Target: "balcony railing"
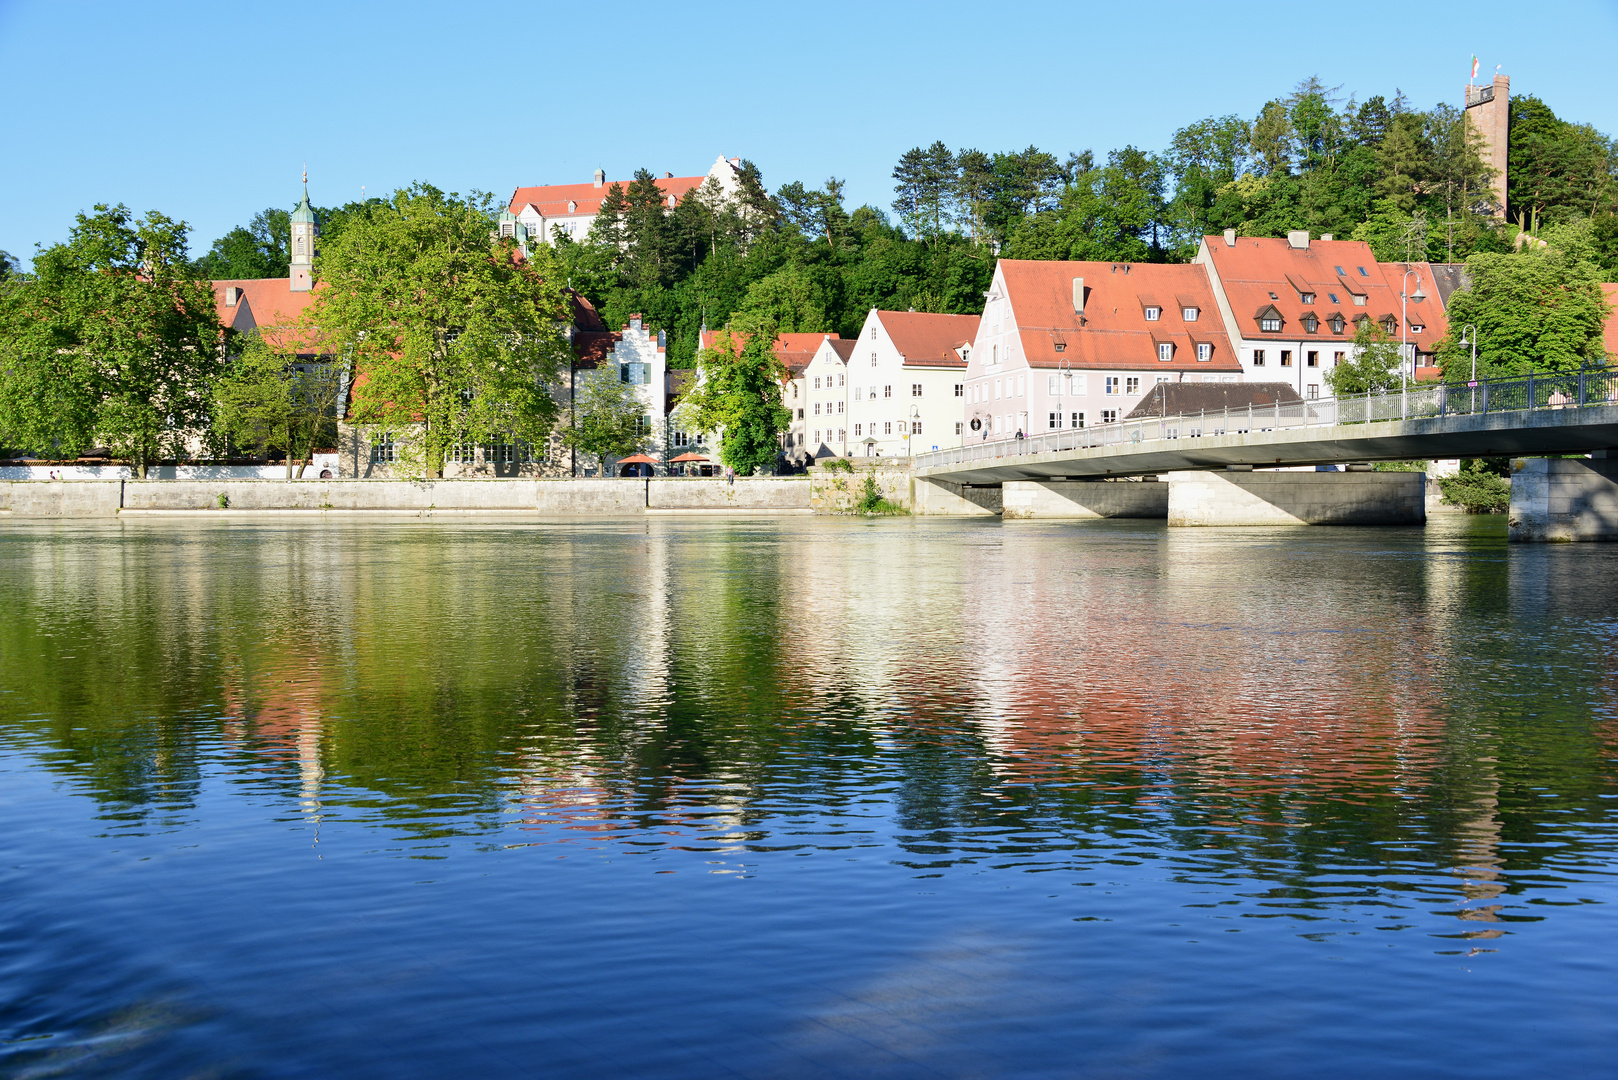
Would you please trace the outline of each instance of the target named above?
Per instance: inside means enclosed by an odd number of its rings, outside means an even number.
[[[1601,369],[1563,375],[1532,375],[1522,378],[1482,380],[1471,383],[1415,383],[1404,389],[1339,398],[1324,398],[1116,422],[1086,428],[1058,430],[1023,438],[1002,438],[968,443],[962,447],[916,455],[916,467],[927,468],[976,461],[1190,438],[1452,416],[1572,409],[1618,404],[1618,370]]]

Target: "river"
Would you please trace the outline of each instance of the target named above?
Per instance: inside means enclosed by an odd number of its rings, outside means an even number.
[[[1445,516],[1422,528],[1167,529],[1161,522],[1010,523],[924,519],[648,520],[579,523],[214,521],[0,524],[0,1073],[21,1077],[651,1076],[1501,1077],[1610,1074],[1618,1057],[1618,659],[1618,546],[1506,544],[1504,519]]]

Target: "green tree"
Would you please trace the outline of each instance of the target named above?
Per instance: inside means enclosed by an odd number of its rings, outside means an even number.
[[[649,444],[651,429],[644,402],[638,395],[633,385],[623,382],[616,364],[603,364],[585,374],[580,380],[563,433],[563,442],[570,448],[597,458],[599,476],[606,476],[607,457],[624,457],[643,451]]]
[[[1401,381],[1400,343],[1388,335],[1372,319],[1364,318],[1359,323],[1352,348],[1346,361],[1337,365],[1324,377],[1333,394],[1339,397],[1383,391],[1399,386]]]
[[[918,147],[906,152],[892,172],[897,196],[893,207],[901,222],[918,238],[934,242],[944,232],[952,217],[951,207],[956,198],[961,176],[957,158],[941,140],[925,149]]]
[[[31,275],[0,292],[0,352],[8,358],[0,377],[0,443],[44,454],[73,456],[98,442],[131,461],[142,478],[153,459],[182,453],[207,424],[212,382],[221,368],[221,330],[209,282],[198,280],[186,256],[186,225],[153,210],[136,220],[126,207],[99,204],[92,215],[79,215],[67,241],[39,252]]]
[[[780,332],[793,333],[831,332],[827,290],[811,269],[800,264],[790,264],[778,271],[754,282],[749,288],[740,312],[775,323]]]
[[[198,276],[214,280],[251,279],[286,277],[290,274],[290,211],[271,207],[259,212],[246,227],[238,226],[214,242],[210,251],[196,259],[195,269]]]
[[[307,317],[356,370],[352,415],[356,423],[397,434],[415,432],[403,442],[401,460],[416,474],[439,477],[450,445],[508,438],[536,443],[548,437],[558,410],[548,387],[565,368],[567,347],[559,328],[568,316],[560,270],[549,248],[536,245],[527,260],[518,253],[514,240],[496,238],[494,203],[479,192],[465,199],[421,183],[401,190],[320,249],[315,274],[325,287],[317,291]]]
[[[749,475],[772,466],[779,454],[778,435],[790,425],[791,414],[781,403],[781,388],[790,377],[773,350],[778,327],[768,317],[744,316],[736,318],[731,329],[718,333],[713,346],[699,355],[699,380],[687,397],[696,429],[720,435],[720,459],[739,474]]]
[[[1565,373],[1608,363],[1603,334],[1607,310],[1587,221],[1546,230],[1544,247],[1534,243],[1512,254],[1475,254],[1466,261],[1470,286],[1452,295],[1446,312],[1450,333],[1436,348],[1446,379],[1462,379],[1470,372],[1471,348],[1459,345],[1460,328],[1470,323],[1478,329],[1478,372],[1487,377],[1510,377],[1542,372]]]
[[[299,355],[299,346],[279,337],[254,332],[248,335],[215,388],[214,418],[236,445],[260,449],[279,449],[286,454],[286,479],[295,477],[294,462],[308,463],[314,448],[335,445],[337,413],[347,380],[341,363]]]

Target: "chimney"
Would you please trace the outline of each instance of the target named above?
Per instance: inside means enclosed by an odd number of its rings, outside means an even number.
[[[237,306],[241,290],[238,287],[230,286],[224,290],[225,306],[230,307]]]
[[[1080,277],[1072,278],[1073,304],[1075,314],[1082,317],[1084,313],[1085,301],[1085,292],[1084,279]]]
[[[1236,246],[1236,229],[1225,229],[1223,235],[1226,246],[1232,248]]]
[[[605,175],[603,170],[598,168],[594,173],[593,186],[597,188],[604,186],[605,180]]]
[[[1310,244],[1310,236],[1308,230],[1292,230],[1287,233],[1287,240],[1291,248],[1298,249],[1308,249]]]
[[[665,178],[672,179],[672,172],[665,171]]]
[[[1331,242],[1334,238],[1333,234],[1329,233],[1326,233],[1321,235],[1320,239],[1325,242]]]

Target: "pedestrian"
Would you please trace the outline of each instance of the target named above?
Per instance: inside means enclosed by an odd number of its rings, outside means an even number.
[[[726,475],[727,485],[733,487],[735,480],[735,472],[733,467],[726,465]]]
[[[1015,437],[1018,441],[1024,440],[1024,433],[1022,429],[1017,429]]]

